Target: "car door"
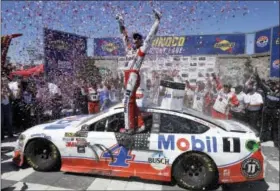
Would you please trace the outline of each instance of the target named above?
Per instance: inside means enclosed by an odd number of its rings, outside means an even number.
[[[151,148],[158,151],[160,154],[161,161],[166,161],[162,159],[164,159],[168,162],[167,166],[172,164],[177,157],[184,152],[191,150],[196,147],[198,151],[207,147],[205,141],[207,140],[201,137],[205,137],[204,133],[210,128],[187,118],[187,116],[183,114],[179,114],[176,112],[167,111],[163,112],[160,112],[158,117],[159,125],[158,134],[152,134],[154,142],[152,143]]]

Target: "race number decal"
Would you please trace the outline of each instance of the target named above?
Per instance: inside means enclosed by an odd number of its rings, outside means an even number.
[[[251,158],[249,158],[242,162],[241,171],[243,175],[244,176],[248,178],[253,178],[257,177],[260,173],[262,169],[261,166],[260,162],[258,160]]]
[[[240,153],[240,139],[238,138],[228,137],[224,137],[223,140],[223,151],[225,152]]]
[[[104,152],[101,156],[101,158],[108,159],[112,159],[113,157],[113,161],[110,162],[109,165],[115,167],[129,167],[129,165],[128,161],[130,161],[134,159],[134,157],[135,156],[131,155],[131,151],[128,150],[124,147],[117,144],[112,147],[107,151]]]

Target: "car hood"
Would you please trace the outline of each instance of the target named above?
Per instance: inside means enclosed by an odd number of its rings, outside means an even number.
[[[68,131],[75,130],[79,125],[84,123],[89,120],[95,117],[95,115],[77,115],[75,116],[71,116],[63,118],[46,123],[34,126],[23,132],[25,134],[45,133],[55,133],[58,131],[63,131],[67,132]]]
[[[250,133],[256,133],[256,131],[252,128],[251,128],[247,125],[237,121],[233,120],[217,120],[223,127],[224,128],[228,131],[233,132]]]

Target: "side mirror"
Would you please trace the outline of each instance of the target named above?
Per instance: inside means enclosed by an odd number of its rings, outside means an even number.
[[[81,127],[81,131],[89,131],[89,125],[84,125]]]

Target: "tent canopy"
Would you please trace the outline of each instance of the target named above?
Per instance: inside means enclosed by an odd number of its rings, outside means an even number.
[[[15,76],[21,76],[28,77],[34,75],[38,75],[44,72],[44,66],[45,65],[41,64],[36,66],[35,67],[24,70],[20,70],[16,71],[10,73],[9,77],[12,78]]]

